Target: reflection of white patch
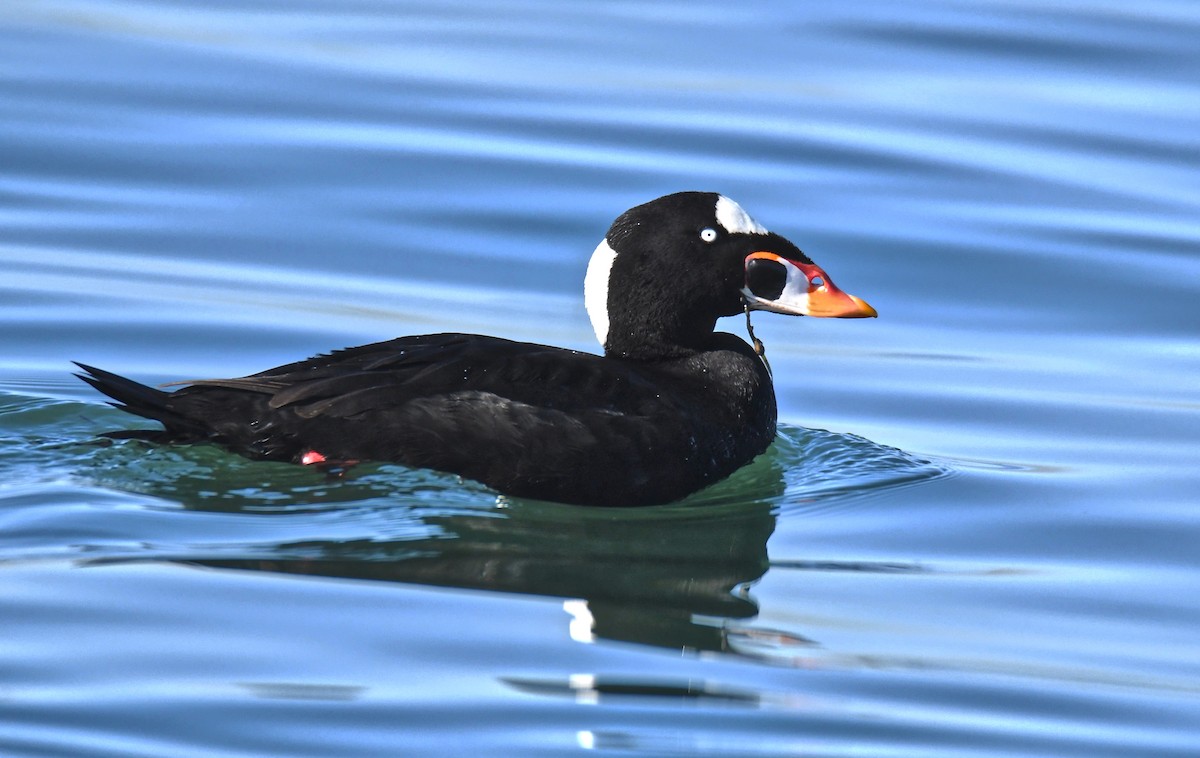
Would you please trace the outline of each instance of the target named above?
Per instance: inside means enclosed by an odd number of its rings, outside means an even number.
[[[594,642],[593,630],[594,619],[585,600],[568,600],[563,603],[564,610],[573,617],[569,625],[569,636],[577,642],[586,643]],[[594,687],[594,682],[588,684],[588,688]],[[572,681],[573,687],[576,682]]]
[[[602,347],[606,344],[609,329],[608,300],[609,279],[616,253],[604,239],[596,248],[590,260],[585,277],[585,307],[597,338]]]
[[[730,233],[764,234],[768,233],[766,228],[754,221],[744,209],[733,200],[721,195],[716,201],[716,220],[724,229]]]

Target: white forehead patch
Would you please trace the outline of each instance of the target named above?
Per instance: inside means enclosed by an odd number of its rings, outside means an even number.
[[[720,194],[716,203],[716,220],[728,233],[767,234],[767,229],[758,223],[736,202]]]
[[[586,272],[584,285],[585,295],[585,307],[597,338],[601,346],[605,346],[609,329],[608,300],[609,283],[612,266],[617,254],[606,241],[602,240],[593,253]]]

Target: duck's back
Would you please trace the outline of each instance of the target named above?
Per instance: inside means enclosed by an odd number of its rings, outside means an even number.
[[[633,505],[671,501],[728,475],[765,449],[775,432],[775,408],[769,378],[746,343],[729,335],[716,335],[713,349],[673,360],[649,363],[608,358],[562,349],[475,335],[441,334],[408,337],[344,350],[236,379],[196,382],[176,392],[134,399],[109,392],[133,412],[164,422],[170,441],[213,441],[252,457],[294,461],[311,452],[330,460],[387,460],[461,474],[513,495],[575,503]]]

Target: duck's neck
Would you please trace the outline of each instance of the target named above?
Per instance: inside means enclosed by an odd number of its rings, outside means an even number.
[[[615,266],[617,255],[606,241],[602,241],[593,253],[585,279],[585,306],[598,340],[604,348],[606,356],[638,360],[670,360],[708,349],[713,336],[717,315],[705,298],[665,298],[663,292],[671,292],[671,288],[640,280],[638,271],[625,269]]]
[[[636,316],[625,314],[611,319],[604,347],[606,356],[636,360],[671,360],[711,349],[714,336],[715,318],[697,320],[676,314],[655,313]]]

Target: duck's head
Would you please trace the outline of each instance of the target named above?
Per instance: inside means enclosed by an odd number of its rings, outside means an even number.
[[[599,341],[609,356],[649,359],[669,357],[693,349],[702,349],[712,334],[717,317],[739,314],[745,307],[790,315],[849,318],[874,317],[878,313],[862,300],[837,288],[827,274],[791,242],[756,223],[737,203],[718,193],[683,192],[668,195],[631,209],[617,218],[591,258],[585,281],[585,304]]]

